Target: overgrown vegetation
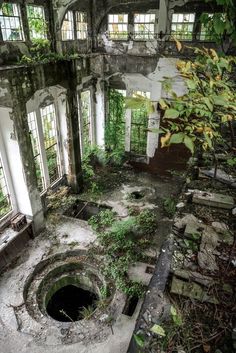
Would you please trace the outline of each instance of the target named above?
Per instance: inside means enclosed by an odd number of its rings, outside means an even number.
[[[104,262],[103,271],[107,278],[113,279],[117,288],[130,296],[134,295],[141,296],[143,293],[144,288],[140,283],[132,282],[128,277],[128,270],[130,266],[138,260],[142,259],[142,255],[144,250],[150,247],[152,237],[157,227],[155,214],[149,210],[141,211],[138,215],[122,220],[115,220],[113,211],[108,211],[102,212],[98,215],[93,217],[90,223],[97,232],[99,243],[102,247],[104,255]],[[104,228],[109,227],[109,229]]]

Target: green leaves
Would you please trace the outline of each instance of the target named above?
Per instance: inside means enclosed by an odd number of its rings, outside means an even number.
[[[181,326],[183,324],[181,315],[178,313],[174,306],[171,306],[170,311],[172,318],[173,322],[178,326]]]
[[[134,334],[134,338],[136,343],[139,347],[143,348],[145,344],[145,339],[143,335],[139,334]]]
[[[155,324],[151,329],[151,333],[152,332],[162,337],[165,337],[166,335],[165,330],[159,325]]]
[[[184,139],[184,143],[186,147],[190,150],[193,155],[194,152],[194,143],[193,141],[189,136],[185,135]]]
[[[169,108],[171,109],[167,109],[165,112],[164,118],[169,119],[174,119],[178,118],[180,114],[179,111],[175,110],[177,109],[173,109]]]
[[[185,134],[181,132],[180,133],[174,134],[171,136],[169,143],[172,144],[178,144],[183,142],[184,140]]]

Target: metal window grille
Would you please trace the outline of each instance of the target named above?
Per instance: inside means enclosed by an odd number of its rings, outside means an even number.
[[[21,17],[20,12],[19,5],[14,3],[3,3],[0,7],[0,25],[2,33],[3,39],[5,41],[22,41],[23,39],[23,33]]]
[[[76,12],[76,27],[77,39],[83,40],[87,39],[88,35],[88,26],[87,13],[83,12]]]
[[[134,17],[134,39],[139,40],[150,40],[154,39],[155,33],[155,27],[156,15],[154,14],[135,14]]]
[[[44,140],[44,144],[46,155],[47,166],[49,177],[50,184],[56,181],[61,175],[61,166],[59,149],[57,131],[57,126],[55,110],[54,103],[40,109],[42,125],[43,129]]]
[[[172,15],[171,34],[173,36],[177,39],[182,40],[192,40],[194,23],[195,19],[195,14],[193,13],[176,13]]]
[[[127,40],[128,38],[128,14],[109,14],[108,19],[108,34],[110,39],[115,40]]]
[[[81,93],[81,113],[82,117],[81,122],[82,126],[82,140],[83,150],[85,150],[87,146],[91,145],[92,141],[92,137],[91,118],[91,94],[89,90],[88,90]]]
[[[146,108],[144,106],[143,108],[137,109],[132,109],[131,116],[131,144],[130,148],[131,152],[140,155],[146,155],[147,143],[147,134],[148,124],[149,114]],[[148,92],[136,91],[133,95],[134,97],[141,96],[148,98],[150,98],[150,93]]]

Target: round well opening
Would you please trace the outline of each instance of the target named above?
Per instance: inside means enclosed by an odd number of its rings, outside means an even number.
[[[144,194],[142,192],[138,191],[135,191],[131,193],[131,198],[135,200],[139,200],[143,198],[144,198]]]
[[[72,322],[81,320],[87,315],[95,310],[96,306],[96,302],[98,298],[96,294],[88,290],[83,289],[75,285],[70,284],[63,287],[57,290],[51,297],[48,302],[46,306],[46,310],[49,316],[58,321],[63,322]]]

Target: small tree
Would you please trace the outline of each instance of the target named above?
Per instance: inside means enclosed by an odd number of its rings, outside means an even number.
[[[231,78],[233,74],[233,68],[236,61],[235,57],[219,57],[214,49],[207,49],[191,48],[197,56],[193,61],[188,60],[184,61],[182,60],[177,62],[177,67],[187,86],[187,93],[179,97],[173,91],[169,91],[171,99],[161,99],[159,102],[161,109],[164,110],[164,118],[165,127],[162,131],[166,134],[161,138],[161,148],[174,144],[183,143],[192,153],[210,150],[215,155],[215,147],[218,141],[222,140],[221,129],[223,125],[227,125],[231,127],[232,122],[235,118],[236,110],[236,99],[235,82]],[[182,44],[177,41],[177,49],[182,50]],[[232,145],[233,141],[234,136],[232,136]]]

